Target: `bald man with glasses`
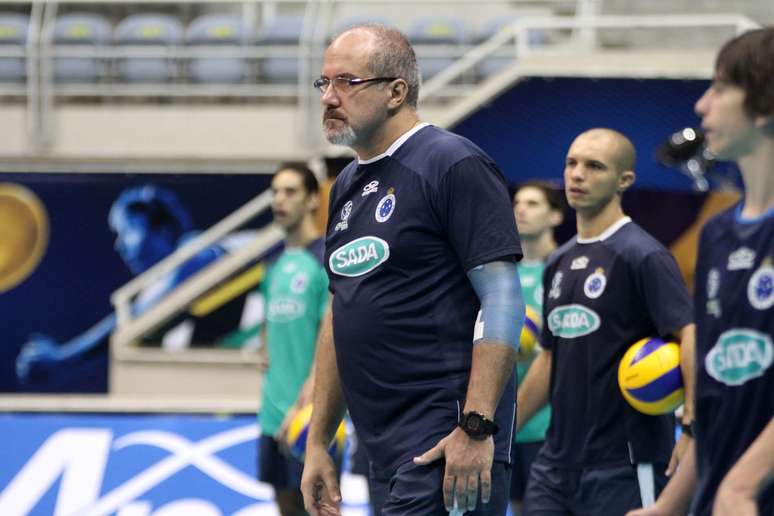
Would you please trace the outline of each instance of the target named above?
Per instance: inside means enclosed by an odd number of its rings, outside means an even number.
[[[370,458],[372,504],[379,515],[446,515],[452,508],[474,515],[504,515],[507,511],[510,474],[510,445],[514,420],[515,380],[513,371],[524,310],[516,265],[522,254],[506,182],[494,161],[470,141],[420,121],[416,112],[420,79],[415,53],[400,31],[369,24],[351,29],[336,37],[326,51],[321,76],[313,85],[322,93],[324,135],[329,142],[353,148],[358,157],[340,173],[331,191],[325,261],[333,294],[331,311],[323,322],[316,363],[314,407],[301,488],[310,514],[340,514],[340,496],[334,464],[325,450],[346,407]]]

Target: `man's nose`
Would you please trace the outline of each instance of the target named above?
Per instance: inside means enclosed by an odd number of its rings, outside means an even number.
[[[694,106],[694,110],[697,115],[702,116],[706,113],[709,100],[710,89],[707,89],[701,97],[697,101]]]
[[[579,182],[583,181],[585,178],[585,170],[582,165],[578,164],[571,168],[570,176],[574,181]]]
[[[340,99],[332,83],[331,82],[321,97],[321,101],[324,106],[335,106],[340,104]]]

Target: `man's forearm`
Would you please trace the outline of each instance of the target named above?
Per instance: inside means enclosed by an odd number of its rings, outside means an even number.
[[[763,430],[729,471],[720,485],[726,484],[731,489],[750,494],[752,498],[756,497],[762,488],[774,478],[774,420],[772,418]]]
[[[484,341],[475,344],[473,348],[471,369],[464,411],[476,411],[488,418],[492,419],[504,388],[513,373],[513,369],[515,361],[515,349],[508,344]]]
[[[524,380],[519,387],[517,398],[517,419],[516,432],[537,413],[537,411],[547,404],[549,400],[550,378],[552,363],[552,351],[545,350],[539,353],[531,365]]]
[[[695,324],[690,324],[682,328],[679,334],[681,340],[680,345],[680,350],[681,372],[683,380],[685,397],[682,420],[685,424],[693,422],[694,416],[695,368]]]
[[[678,516],[687,515],[695,488],[697,475],[696,466],[696,454],[695,441],[691,439],[676,472],[668,483],[659,497],[657,505],[663,508],[663,513],[671,515]]]
[[[319,444],[327,448],[344,414],[345,406],[337,367],[332,327],[332,316],[330,308],[323,319],[318,340],[315,362],[313,403],[313,409],[309,433],[307,440],[308,444]]]

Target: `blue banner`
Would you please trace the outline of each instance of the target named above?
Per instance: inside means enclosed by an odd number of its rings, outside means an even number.
[[[273,501],[273,490],[269,485],[256,481],[256,441],[259,430],[255,417],[250,415],[229,417],[185,415],[62,415],[0,414],[0,437],[5,444],[0,451],[0,513],[4,516],[95,516],[102,515],[135,516],[270,516],[279,515]],[[367,516],[367,494],[363,478],[346,475],[342,478],[343,513],[348,516]]]
[[[0,392],[60,392],[105,393],[108,385],[108,340],[116,322],[109,300],[111,293],[202,231],[212,226],[268,187],[270,175],[183,174],[60,174],[0,174],[0,253],[4,258],[0,268],[0,330],[4,340],[0,350]],[[244,298],[231,300],[204,317],[192,317],[191,346],[210,345],[220,336],[238,328]],[[219,244],[194,257],[165,279],[160,287],[141,294],[134,309],[139,313],[198,270],[231,250]],[[271,220],[267,211],[249,227],[257,228]],[[148,336],[159,343],[160,335]]]

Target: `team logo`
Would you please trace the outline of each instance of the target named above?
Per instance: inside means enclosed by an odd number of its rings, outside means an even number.
[[[707,298],[708,298],[706,307],[708,315],[712,315],[717,318],[721,318],[721,309],[719,300],[714,298],[718,295],[720,283],[720,271],[716,268],[712,268],[708,273],[706,286]]]
[[[389,246],[386,241],[374,236],[365,236],[352,241],[340,247],[331,254],[329,260],[329,267],[332,272],[341,276],[354,277],[363,275],[375,269],[389,258]]]
[[[549,297],[553,299],[558,299],[561,294],[561,283],[563,276],[563,272],[557,272],[552,279],[551,288],[549,292]]]
[[[602,268],[598,268],[595,272],[588,276],[584,284],[584,292],[586,296],[592,299],[595,299],[601,296],[605,289],[606,285],[606,277]]]
[[[352,201],[347,201],[347,202],[342,209],[340,217],[342,221],[338,223],[335,227],[335,231],[344,230],[348,228],[348,219],[351,214],[352,209],[353,205]]]
[[[520,275],[520,283],[522,288],[529,288],[534,287],[538,279],[534,276],[524,275]]]
[[[753,267],[756,255],[755,251],[746,247],[742,247],[735,251],[729,255],[727,268],[729,271],[749,269]]]
[[[267,314],[267,319],[272,322],[288,322],[296,319],[302,316],[305,311],[305,305],[303,301],[290,297],[284,296],[271,301],[269,304]]]
[[[562,305],[555,308],[548,314],[548,327],[552,334],[558,337],[565,338],[575,338],[587,335],[597,330],[600,326],[600,318],[598,314],[592,310],[582,305],[576,304]]]
[[[544,289],[542,285],[542,284],[536,287],[533,294],[533,298],[534,302],[538,307],[542,307],[543,303],[543,299]]]
[[[758,310],[764,310],[768,309],[774,305],[774,268],[768,264],[764,264],[752,275],[748,283],[747,294],[751,305]]]
[[[296,294],[300,294],[304,292],[308,283],[308,277],[305,272],[301,271],[294,275],[290,283],[290,290]]]
[[[720,318],[722,313],[721,307],[718,299],[709,299],[706,306],[708,316],[709,315],[712,315],[717,318]]]
[[[362,191],[361,197],[364,197],[370,194],[375,193],[379,190],[378,189],[379,182],[375,180],[370,182],[363,188],[363,193]]]
[[[378,223],[386,222],[391,216],[393,214],[396,202],[396,198],[394,194],[394,189],[390,188],[388,191],[388,195],[384,196],[378,203],[375,212],[375,217]]]
[[[586,269],[588,265],[589,261],[588,257],[582,256],[574,259],[571,264],[571,270],[579,270]]]
[[[720,279],[720,273],[717,268],[713,268],[708,272],[706,289],[708,298],[712,298],[716,297],[719,289]]]
[[[727,385],[734,386],[741,385],[754,378],[762,376],[771,365],[774,358],[774,347],[771,336],[751,329],[734,328],[721,334],[716,343],[705,358],[705,366],[709,375],[718,381]]]

